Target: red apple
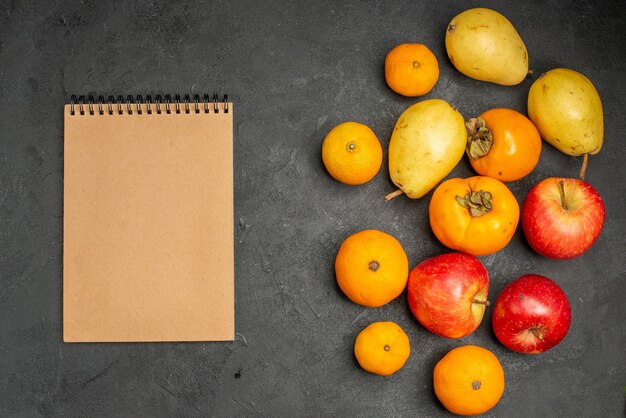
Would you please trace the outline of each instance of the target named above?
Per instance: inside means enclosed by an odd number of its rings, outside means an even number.
[[[511,350],[523,353],[543,353],[561,342],[568,332],[571,321],[571,308],[567,297],[561,288],[553,281],[546,277],[534,274],[529,274],[520,277],[507,285],[497,298],[493,309],[492,324],[494,332],[499,341]]]
[[[558,259],[568,259],[576,257],[588,250],[594,243],[600,234],[605,218],[605,208],[599,193],[589,184],[582,180],[569,178],[546,178],[533,187],[527,195],[523,204],[521,213],[522,225],[526,238],[532,248],[542,256]]]
[[[419,322],[430,331],[438,335],[449,338],[459,338],[467,336],[475,330],[481,322],[488,302],[489,275],[486,269],[476,257],[463,253],[450,253],[437,256],[426,260],[415,267],[409,275],[408,284],[408,302],[413,313]]]

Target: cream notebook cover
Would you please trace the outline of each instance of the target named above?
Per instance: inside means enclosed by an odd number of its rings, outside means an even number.
[[[185,98],[184,103],[166,96],[162,102],[157,95],[157,100],[130,97],[126,100],[80,99],[64,107],[64,232],[63,255],[63,337],[65,342],[121,342],[234,340],[234,260],[232,103]]]

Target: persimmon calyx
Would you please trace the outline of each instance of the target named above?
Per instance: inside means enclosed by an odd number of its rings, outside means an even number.
[[[472,191],[463,197],[457,195],[456,198],[457,203],[464,208],[468,209],[472,217],[478,217],[486,214],[491,211],[493,207],[492,202],[492,196],[490,192],[481,190],[479,191]]]
[[[469,156],[474,159],[478,159],[488,154],[492,145],[493,139],[491,131],[487,128],[486,123],[481,117],[467,119],[465,124],[467,133],[467,144],[466,151]]]

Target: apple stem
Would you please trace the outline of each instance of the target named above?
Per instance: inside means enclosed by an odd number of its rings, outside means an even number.
[[[472,303],[481,304],[485,305],[486,306],[490,306],[490,302],[487,300],[483,300],[473,299]]]
[[[579,175],[580,179],[584,181],[585,176],[588,163],[588,153],[585,153],[583,159],[583,163]]]
[[[566,202],[564,188],[564,180],[561,179],[559,182],[559,190],[561,199],[561,203],[564,210],[568,210],[568,208]]]
[[[384,200],[386,201],[384,202],[388,202],[394,198],[404,193],[403,190],[399,189],[385,196]]]
[[[530,330],[535,336],[537,338],[540,340],[543,340],[545,331],[543,329],[535,328],[531,328]]]

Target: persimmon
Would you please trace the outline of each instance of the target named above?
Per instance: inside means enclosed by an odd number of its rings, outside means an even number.
[[[466,179],[452,178],[440,184],[433,194],[429,207],[429,215],[431,228],[440,242],[452,249],[464,252],[476,256],[491,254],[505,247],[513,237],[519,221],[520,213],[519,205],[515,197],[505,184],[494,178],[482,176],[475,176]]]
[[[467,154],[471,165],[478,174],[495,178],[505,182],[518,180],[529,174],[536,166],[540,157],[542,146],[541,136],[533,123],[525,116],[515,110],[503,108],[497,108],[486,111],[477,118],[469,119],[466,123],[468,134]]]

